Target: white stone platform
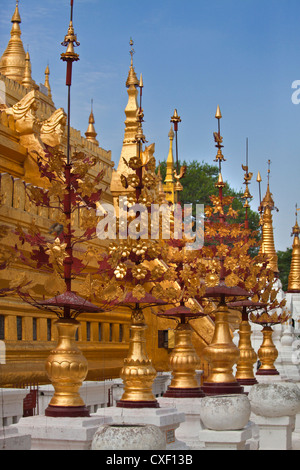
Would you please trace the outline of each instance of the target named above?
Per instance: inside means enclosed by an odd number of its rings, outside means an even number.
[[[255,415],[255,422],[259,428],[259,450],[292,450],[293,446],[292,439],[292,435],[295,424],[295,416],[271,417],[264,417]]]
[[[31,450],[90,450],[93,437],[99,426],[102,424],[111,422],[110,417],[94,416],[83,418],[59,418],[47,417],[43,415],[23,418],[17,424],[10,426],[21,433],[25,433],[31,435]]]
[[[203,450],[248,450],[247,441],[252,438],[252,429],[253,425],[250,421],[245,428],[241,430],[219,431],[204,429],[199,432],[199,440],[203,442]]]
[[[28,432],[23,434],[19,433],[17,429],[13,428],[13,426],[7,426],[0,430],[0,450],[31,450],[31,437]]]
[[[190,450],[200,450],[203,446],[199,439],[199,431],[203,429],[203,426],[200,417],[200,406],[201,398],[179,398],[163,397],[157,399],[161,407],[164,408],[170,407],[175,408],[181,413],[185,414],[185,421],[181,423],[179,427],[176,431],[176,438],[180,441],[185,442]]]
[[[97,413],[96,413],[91,416],[100,416],[111,419],[114,424],[151,424],[157,426],[162,430],[166,437],[166,450],[187,450],[188,448],[184,442],[178,440],[175,433],[178,428],[185,420],[185,414],[180,412],[175,408],[133,408],[109,407],[104,409],[99,409]]]

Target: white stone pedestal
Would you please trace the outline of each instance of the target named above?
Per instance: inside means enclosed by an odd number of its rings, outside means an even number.
[[[200,414],[199,410],[201,398],[179,398],[163,397],[158,399],[159,403],[162,408],[168,407],[175,408],[181,413],[185,413],[185,421],[181,423],[179,427],[176,431],[176,438],[186,444],[190,450],[197,450],[202,449],[203,445],[199,440],[199,431],[203,429],[203,427],[200,418]]]
[[[14,389],[9,388],[1,390],[0,401],[0,423],[1,425],[0,430],[2,426],[6,427],[12,424],[16,424],[20,420],[23,415],[23,401],[26,396],[29,392],[27,389]]]
[[[12,426],[7,426],[0,430],[0,450],[31,450],[31,437],[28,433],[24,434],[19,433],[17,429]]]
[[[300,450],[300,414],[298,413],[295,417],[295,426],[292,435],[292,446],[293,450]]]
[[[31,450],[90,450],[93,437],[98,428],[101,424],[111,422],[110,417],[94,416],[83,418],[59,418],[47,417],[43,415],[23,418],[16,424],[10,427],[15,428],[21,433],[26,433],[31,435]]]
[[[185,443],[178,440],[175,434],[175,432],[181,423],[185,421],[185,414],[177,411],[176,408],[139,408],[131,409],[133,408],[110,407],[108,408],[100,410],[92,416],[96,416],[101,413],[101,415],[111,419],[114,424],[151,424],[160,428],[166,437],[166,450],[187,450],[188,448]]]
[[[241,430],[219,431],[204,429],[199,432],[199,439],[203,444],[202,450],[246,450],[248,449],[246,441],[252,438],[252,423],[250,422],[245,428]]]
[[[292,450],[292,433],[294,428],[295,418],[294,416],[290,416],[276,417],[273,418],[254,415],[255,422],[259,427],[259,450]]]

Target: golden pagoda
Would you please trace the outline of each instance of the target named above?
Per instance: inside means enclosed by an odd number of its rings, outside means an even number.
[[[166,176],[164,182],[164,189],[166,196],[167,201],[168,201],[173,204],[177,202],[176,199],[177,193],[175,190],[175,183],[173,175],[174,175],[174,167],[173,148],[174,132],[172,126],[168,135],[170,143],[169,144],[169,149],[168,156],[166,162]]]
[[[292,293],[300,293],[300,243],[299,239],[300,229],[298,222],[297,213],[298,210],[296,206],[296,221],[292,231],[292,236],[294,236],[292,253],[292,257],[289,277],[288,280],[288,288],[287,292]]]
[[[21,84],[24,78],[25,71],[26,65],[26,55],[21,38],[21,31],[20,27],[21,19],[18,6],[18,0],[17,0],[16,7],[13,15],[11,21],[12,22],[11,37],[4,53],[1,58],[0,63],[0,73],[13,80]]]
[[[262,212],[262,238],[261,253],[267,254],[269,261],[269,266],[277,275],[279,271],[278,266],[278,260],[277,253],[275,248],[273,226],[272,212],[275,208],[273,197],[270,188],[269,176],[270,174],[270,168],[268,170],[268,177],[267,190],[264,198],[261,203],[260,209]],[[268,163],[270,167],[270,160]]]
[[[130,43],[131,48],[130,51],[131,59],[129,71],[126,84],[128,95],[128,102],[125,111],[126,118],[125,123],[125,127],[123,143],[119,163],[116,171],[113,172],[111,182],[110,188],[112,195],[116,198],[122,195],[126,195],[127,191],[122,185],[120,181],[120,175],[122,174],[126,176],[129,169],[125,162],[126,162],[132,157],[138,156],[138,145],[136,141],[136,136],[138,132],[138,122],[137,115],[139,110],[138,99],[138,89],[139,82],[133,64],[133,56],[134,52],[133,45],[133,41],[131,38]]]
[[[96,138],[97,134],[94,127],[95,121],[93,111],[93,109],[91,109],[91,112],[89,118],[89,123],[88,128],[85,134],[87,140],[97,145],[99,145],[99,143],[97,139]]]

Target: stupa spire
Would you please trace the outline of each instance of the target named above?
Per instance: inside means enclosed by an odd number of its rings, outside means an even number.
[[[19,11],[19,0],[17,0],[15,10],[11,20],[12,24],[11,35],[8,45],[0,60],[0,73],[11,79],[16,81],[21,84],[24,77],[25,72],[26,60],[26,55],[21,38],[21,29],[20,27],[21,19]]]
[[[25,68],[24,77],[22,81],[22,84],[25,88],[30,89],[34,87],[35,83],[32,78],[31,70],[31,66],[30,55],[28,51],[27,51],[25,59]]]
[[[262,218],[262,241],[261,252],[266,254],[269,259],[269,268],[273,270],[276,274],[279,272],[278,267],[278,259],[275,247],[273,225],[272,212],[275,208],[273,196],[270,190],[270,166],[271,162],[269,159],[268,164],[268,177],[267,190],[264,198],[261,203],[261,210],[263,211]]]
[[[298,212],[299,210],[296,204],[296,221],[291,234],[294,238],[293,244],[292,257],[289,277],[288,280],[288,292],[295,293],[300,293],[300,243],[299,239],[300,229],[298,222]]]
[[[173,175],[174,173],[174,165],[173,148],[174,132],[172,126],[171,127],[170,131],[168,135],[169,139],[169,147],[168,156],[166,162],[166,176],[164,182],[164,188],[166,195],[166,199],[173,204],[174,204],[175,200],[175,191],[174,186],[175,184]]]
[[[48,96],[52,101],[52,94],[50,84],[49,75],[50,77],[50,71],[49,66],[48,64],[45,70],[45,81],[44,85],[47,89],[48,91]]]
[[[127,80],[126,81],[126,85],[128,96],[128,102],[125,111],[126,118],[125,121],[125,127],[123,144],[117,170],[113,172],[110,189],[114,197],[129,192],[125,190],[120,181],[120,174],[127,175],[129,171],[128,167],[124,161],[128,162],[130,158],[137,156],[138,152],[138,147],[136,139],[139,129],[139,121],[138,116],[139,112],[138,95],[138,88],[140,84],[134,69],[133,62],[133,56],[135,52],[133,48],[134,41],[130,38],[130,54],[131,58],[129,71]]]
[[[91,106],[91,112],[89,118],[89,123],[88,128],[85,134],[87,140],[96,144],[99,145],[99,143],[96,139],[97,134],[94,127],[95,121],[93,111],[93,101],[92,99]]]

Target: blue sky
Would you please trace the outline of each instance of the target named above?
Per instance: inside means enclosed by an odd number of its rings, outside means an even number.
[[[241,164],[245,162],[246,137],[249,139],[249,168],[254,174],[250,190],[254,197],[251,206],[255,211],[258,206],[258,187],[255,177],[260,170],[263,179],[262,194],[266,191],[268,159],[272,161],[270,181],[272,194],[279,212],[273,212],[275,243],[277,250],[284,250],[293,243],[290,235],[295,219],[295,204],[300,205],[300,154],[299,149],[300,105],[292,104],[292,83],[300,78],[300,0],[159,0],[126,2],[122,0],[74,0],[74,27],[81,45],[77,50],[81,60],[74,65],[72,92],[71,125],[83,133],[87,130],[91,99],[93,99],[98,139],[102,147],[112,151],[112,159],[118,163],[122,145],[127,94],[125,83],[130,63],[129,46],[130,36],[134,41],[134,64],[138,77],[142,72],[144,81],[143,102],[145,116],[144,131],[149,143],[155,142],[157,162],[165,160],[168,154],[170,119],[176,107],[182,120],[178,131],[179,157],[188,161],[196,160],[212,163],[216,153],[212,137],[218,125],[214,117],[218,103],[222,111],[221,132],[224,138],[224,155],[227,160],[223,165],[223,177],[236,189],[242,188],[243,176]],[[59,58],[64,49],[61,44],[67,31],[70,8],[70,0],[53,0],[46,2],[35,0],[20,0],[21,28],[24,47],[30,51],[33,77],[37,83],[44,83],[44,70],[49,62],[52,93],[56,106],[67,108],[67,91],[65,85],[65,65]],[[9,38],[11,17],[15,6],[15,0],[8,0],[2,10],[0,21],[0,55],[5,49]]]

